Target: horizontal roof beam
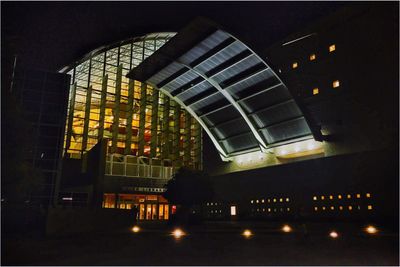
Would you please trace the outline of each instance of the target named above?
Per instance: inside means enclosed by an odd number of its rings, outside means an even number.
[[[189,65],[192,69],[201,64],[216,54],[225,49],[230,45],[235,42],[235,39],[231,37],[230,37],[224,41],[207,52],[203,55],[198,58],[189,64]]]

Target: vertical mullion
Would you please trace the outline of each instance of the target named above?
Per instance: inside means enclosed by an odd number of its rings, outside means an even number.
[[[128,94],[128,100],[126,114],[127,112],[127,115],[126,136],[125,153],[126,155],[131,154],[132,129],[133,109],[133,105],[134,85],[134,80],[129,79]]]
[[[174,121],[173,146],[174,154],[173,158],[174,162],[174,167],[179,167],[179,158],[180,146],[179,148],[180,142],[180,112],[181,110],[179,105],[175,102],[174,111]]]
[[[90,86],[87,88],[86,101],[85,110],[84,127],[83,131],[82,148],[82,152],[86,151],[87,147],[88,135],[89,124],[90,118],[90,110],[91,100],[92,90],[92,86]]]
[[[158,116],[158,105],[159,95],[159,91],[154,88],[153,87],[152,96],[152,108],[151,127],[151,138],[150,157],[156,157],[157,143],[157,136]]]
[[[140,114],[139,121],[139,133],[138,154],[139,156],[143,156],[144,152],[144,144],[145,142],[144,137],[145,127],[145,123],[146,111],[145,113],[146,107],[146,100],[147,96],[146,91],[146,87],[147,87],[145,83],[141,83],[140,103],[140,109],[139,116]]]
[[[168,159],[170,154],[169,147],[170,140],[169,139],[169,123],[170,103],[170,99],[165,94],[164,97],[164,102],[163,119],[163,123],[162,128],[163,126],[162,133],[162,158],[167,159]]]
[[[111,153],[116,153],[117,147],[119,128],[119,123],[120,107],[121,89],[122,69],[122,65],[119,65],[117,68],[115,94],[115,101],[114,105],[113,114],[114,117],[112,131],[113,129],[112,136],[112,144]]]
[[[76,94],[77,83],[75,82],[71,87],[70,94],[72,94],[70,102],[70,107],[68,121],[68,127],[66,143],[65,150],[65,155],[69,155],[68,154],[67,152],[70,146],[71,140],[71,136],[73,133],[73,118],[75,106],[75,102]]]
[[[105,111],[106,103],[107,89],[108,77],[107,73],[104,77],[103,75],[102,83],[101,100],[100,105],[99,124],[98,140],[100,140],[103,138],[104,134],[104,129]]]
[[[190,165],[190,161],[191,141],[191,117],[189,113],[185,110],[184,114],[185,118],[184,131],[183,141],[184,157],[183,161],[185,166],[189,166]]]

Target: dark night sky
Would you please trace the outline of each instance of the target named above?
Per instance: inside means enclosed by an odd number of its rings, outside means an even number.
[[[309,23],[334,11],[345,4],[338,2],[35,2],[2,2],[2,52],[7,58],[16,52],[27,66],[50,70],[56,70],[71,63],[97,47],[131,37],[159,31],[177,31],[197,16],[202,16],[210,18],[240,38],[255,40],[250,46],[257,49],[263,48],[302,28]]]

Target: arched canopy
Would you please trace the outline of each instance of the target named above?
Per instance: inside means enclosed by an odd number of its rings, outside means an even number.
[[[167,43],[129,73],[127,77],[147,83],[157,88],[185,107],[192,116],[197,119],[209,136],[223,157],[227,158],[237,155],[259,150],[263,151],[271,147],[296,141],[312,138],[311,130],[302,112],[286,86],[270,67],[255,53],[242,42],[216,25],[203,19],[197,19],[182,30]]]

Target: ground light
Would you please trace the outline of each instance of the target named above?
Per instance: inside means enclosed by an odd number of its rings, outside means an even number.
[[[177,239],[178,239],[185,235],[185,234],[181,229],[177,228],[178,229],[175,229],[172,233],[173,236]]]
[[[371,225],[370,225],[365,228],[365,232],[367,232],[369,234],[376,234],[378,232],[377,228]]]
[[[135,226],[132,227],[132,232],[137,233],[141,230],[140,229],[139,227],[135,225]]]
[[[292,229],[289,225],[285,225],[282,227],[282,231],[286,233],[288,233],[292,231]]]
[[[331,231],[329,234],[330,237],[334,239],[338,238],[339,235],[338,234],[336,231]]]
[[[243,231],[242,235],[247,238],[251,237],[253,235],[251,231],[248,229],[247,229]]]

